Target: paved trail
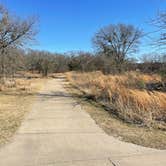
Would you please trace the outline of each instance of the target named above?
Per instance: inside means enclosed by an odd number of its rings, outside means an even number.
[[[44,88],[36,98],[33,108],[25,120],[12,141],[4,147],[0,149],[0,166],[141,166],[166,166],[166,151],[160,151],[148,148],[145,148],[131,144],[122,142],[104,133],[102,129],[100,129],[86,112],[81,109],[80,105],[77,105],[75,101],[66,91],[63,87],[65,83],[63,78],[60,77],[56,79],[50,79],[46,84]]]

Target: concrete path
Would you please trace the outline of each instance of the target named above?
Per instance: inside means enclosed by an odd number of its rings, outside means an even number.
[[[91,118],[76,102],[66,91],[63,87],[65,83],[62,77],[55,79],[50,79],[46,84],[44,88],[36,98],[36,101],[31,112],[30,112],[17,133],[11,142],[2,148],[0,150],[0,166],[141,166],[166,166],[166,151],[159,151],[154,149],[146,148],[127,143],[122,142],[104,133],[102,129],[99,128]]]

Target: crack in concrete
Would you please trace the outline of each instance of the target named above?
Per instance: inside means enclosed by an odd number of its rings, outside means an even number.
[[[58,161],[43,163],[44,164],[40,163],[41,166],[47,164],[51,165],[52,164],[59,164],[57,163],[61,164],[66,163],[81,162],[92,161],[109,161],[109,162],[111,161],[107,158],[101,158],[99,159],[95,158],[92,158],[88,159],[84,159],[80,160],[82,159],[78,160],[70,160],[62,161]],[[116,166],[115,164],[114,166]]]
[[[115,164],[109,157],[108,159],[109,161],[113,166],[117,166],[117,164]]]

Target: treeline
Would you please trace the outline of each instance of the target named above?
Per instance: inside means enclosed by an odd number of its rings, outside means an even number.
[[[147,36],[144,32],[138,28],[132,25],[120,24],[111,24],[101,29],[94,35],[93,40],[93,44],[95,49],[93,53],[81,51],[75,52],[70,52],[62,54],[56,53],[51,53],[47,51],[29,50],[25,50],[24,47],[28,42],[32,42],[36,33],[35,27],[36,25],[36,19],[33,17],[23,20],[19,18],[14,18],[4,6],[0,5],[0,13],[1,15],[0,22],[0,80],[2,83],[6,77],[14,77],[18,71],[28,71],[41,73],[43,76],[47,76],[50,73],[58,72],[75,71],[79,71],[83,72],[100,70],[105,74],[114,73],[112,74],[133,70],[139,70],[143,72],[157,72],[166,75],[166,54],[156,54],[154,57],[152,54],[146,55],[147,57],[141,60],[137,61],[133,58],[127,58],[130,57],[134,57],[134,54],[137,53],[140,43],[142,37]],[[154,26],[159,27],[159,37],[153,42],[157,48],[161,47],[164,51],[166,43],[166,12],[160,13],[156,19],[152,21]]]
[[[112,73],[113,74],[119,73],[119,70],[117,69],[117,65],[111,58],[106,56],[102,54],[94,54],[87,52],[79,51],[81,52],[71,52],[64,54],[52,53],[45,51],[40,51],[30,50],[27,52],[22,51],[24,50],[11,50],[11,53],[6,56],[6,69],[7,75],[14,76],[14,74],[18,71],[31,71],[32,73],[36,72],[41,74],[46,77],[49,73],[57,73],[71,71],[75,71],[86,72],[99,70],[106,74]],[[122,72],[136,70],[138,70],[145,73],[156,73],[165,74],[166,70],[166,55],[162,54],[164,55],[159,55],[158,54],[157,59],[151,55],[148,55],[149,59],[143,59],[142,62],[137,62],[136,60],[130,59],[126,59],[121,66]]]
[[[9,77],[13,77],[19,71],[31,71],[32,73],[36,72],[46,76],[50,73],[57,73],[71,71],[75,71],[86,72],[99,70],[106,74],[112,73],[113,74],[119,73],[119,69],[115,61],[113,61],[111,57],[106,56],[103,54],[94,54],[87,52],[79,51],[81,52],[71,52],[64,54],[52,53],[45,51],[30,50],[26,51],[19,49],[8,49],[8,51],[3,53],[5,55],[4,57],[0,56],[0,70],[1,76]],[[122,72],[134,70],[138,70],[145,73],[155,73],[166,74],[166,54],[156,56],[157,58],[153,57],[153,55],[148,55],[149,59],[143,59],[139,62],[133,59],[126,59],[121,65]],[[3,62],[2,60],[3,57]]]

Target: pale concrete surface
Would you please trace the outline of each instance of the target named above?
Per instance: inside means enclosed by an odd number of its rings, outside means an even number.
[[[28,115],[12,141],[0,149],[0,166],[141,166],[166,166],[166,151],[161,151],[143,147],[128,143],[122,142],[104,133],[102,129],[99,128],[91,118],[80,106],[66,91],[63,86],[65,83],[63,78],[60,77],[56,79],[50,79],[46,84],[43,90],[36,97],[36,101],[31,112]]]

